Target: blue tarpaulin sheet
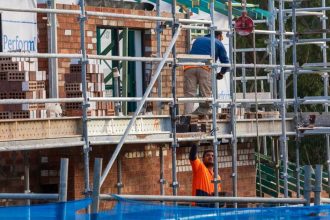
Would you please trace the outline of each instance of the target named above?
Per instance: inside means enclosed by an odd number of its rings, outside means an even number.
[[[166,220],[175,219],[187,220],[192,219],[206,219],[229,220],[237,219],[242,220],[315,220],[321,220],[330,219],[330,206],[326,205],[305,207],[301,206],[271,207],[245,208],[206,208],[189,206],[171,205],[164,205],[159,203],[143,202],[139,202],[130,200],[120,199],[118,201],[112,209],[92,214],[82,214],[76,211],[86,208],[91,203],[91,199],[83,199],[85,200],[72,201],[64,203],[56,203],[39,205],[23,206],[0,207],[0,219],[13,220],[61,220],[66,219],[71,220],[91,220],[128,219],[162,219]]]
[[[0,207],[0,219],[3,220],[55,220],[72,219],[76,219],[77,215],[77,210],[83,209],[91,203],[91,199],[86,199],[82,200],[72,201],[67,202],[55,203],[37,205],[25,206],[20,206]]]

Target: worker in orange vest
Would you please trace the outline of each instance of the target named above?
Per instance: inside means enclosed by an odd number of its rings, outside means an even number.
[[[214,176],[214,154],[213,150],[205,150],[203,153],[202,162],[197,156],[197,144],[193,143],[190,151],[189,158],[192,168],[193,173],[192,194],[194,196],[214,196],[214,182],[213,184]],[[214,207],[214,203],[199,203],[194,204],[198,206],[209,207]],[[219,182],[218,187],[218,192],[220,192],[222,188],[221,184]],[[217,180],[221,180],[219,174]]]

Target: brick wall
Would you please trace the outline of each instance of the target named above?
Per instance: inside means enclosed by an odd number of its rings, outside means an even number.
[[[19,151],[15,151],[11,152],[1,152],[0,157],[0,193],[24,193],[25,188],[24,185],[24,159],[23,152]],[[43,192],[40,187],[39,180],[39,175],[34,175],[39,173],[39,159],[38,155],[34,152],[29,152],[28,155],[30,167],[30,192]],[[12,200],[0,199],[0,206],[15,205],[24,205],[26,201],[18,200]]]
[[[144,52],[143,56],[148,57],[157,55],[156,40],[156,35],[155,30],[156,26],[156,22],[143,21],[128,19],[97,17],[88,17],[86,24],[86,32],[85,30],[87,54],[97,54],[97,46],[96,31],[97,27],[125,27],[143,30],[143,38]],[[58,24],[57,28],[58,40],[58,53],[71,53],[75,54],[80,53],[80,31],[79,27],[78,16],[58,14],[57,16]],[[38,14],[38,36],[39,40],[38,45],[38,50],[42,53],[48,51],[46,16],[43,14]],[[140,15],[155,16],[156,12],[154,11],[149,11],[102,7],[97,7],[87,6],[86,10]],[[59,62],[59,97],[65,97],[64,78],[64,74],[69,74],[70,59],[59,59],[58,64]],[[165,66],[162,71],[162,78],[163,82],[162,87],[162,97],[171,97],[171,67]],[[171,28],[164,29],[161,37],[162,45],[161,51],[164,53],[172,38]],[[145,85],[148,85],[153,70],[157,69],[157,63],[145,62]],[[177,97],[183,96],[183,74],[182,67],[179,67],[177,71]],[[186,37],[186,31],[182,31],[177,42],[177,53],[186,53],[187,49],[185,45]],[[58,9],[78,10],[80,6],[74,5],[67,5],[57,4]],[[40,59],[39,70],[48,70],[48,64],[46,59]],[[151,96],[157,97],[157,83],[153,88]],[[162,13],[162,17],[171,17],[170,13]],[[38,7],[45,7],[45,4],[39,4]],[[168,104],[165,107],[166,113],[168,109]],[[179,14],[178,17],[183,17],[183,14]]]
[[[68,199],[75,199],[83,198],[84,186],[84,167],[82,150],[79,146],[75,148],[53,149],[35,151],[29,152],[30,174],[30,184],[32,192],[41,192],[56,193],[58,188],[59,176],[60,158],[69,158],[69,174]],[[125,145],[120,154],[122,161],[122,181],[124,185],[122,189],[123,194],[152,194],[156,195],[160,193],[160,183],[159,185],[160,174],[159,145],[150,144],[142,145]],[[1,166],[0,174],[1,192],[24,192],[24,171],[23,156],[21,152],[8,152],[1,154],[0,162]],[[179,195],[191,195],[191,190],[192,174],[188,159],[189,147],[181,147],[177,149],[177,171],[178,181],[180,185],[179,190]],[[238,196],[255,196],[255,169],[254,165],[242,165],[238,167]],[[95,146],[90,154],[90,181],[93,182],[93,166],[95,158],[103,158],[103,167],[104,169],[109,160],[115,146]],[[172,181],[172,150],[165,144],[163,148],[164,162],[164,174],[166,182],[164,186],[166,195],[172,195],[172,189],[170,185]],[[117,162],[115,162],[110,172],[103,185],[101,193],[117,193],[116,182],[117,184]],[[222,166],[227,162],[219,161],[219,173],[222,178],[223,190],[227,192],[231,192],[231,167]],[[244,155],[250,157],[253,153],[250,148],[247,148],[242,145],[238,148],[239,155]],[[218,155],[225,154],[230,155],[230,150],[228,146],[221,145]],[[1,204],[23,204],[23,201],[17,203],[3,200]]]
[[[237,164],[238,168],[238,196],[255,196],[255,186],[256,182],[254,153],[254,149],[252,143],[248,143],[244,144],[238,144],[238,154],[237,158],[238,158]],[[218,152],[218,159],[219,175],[221,176],[222,180],[223,191],[228,192],[232,192],[232,160],[231,147],[228,145],[220,145]],[[181,179],[185,184],[181,187],[179,192],[185,195],[189,195],[192,189],[190,184],[192,180],[191,171],[192,170],[189,161],[189,147],[183,147],[178,149],[177,163],[179,180]],[[212,146],[205,146],[199,149],[198,153],[198,157],[202,159],[202,156],[204,149],[212,149]]]
[[[84,170],[83,155],[81,147],[72,148],[39,150],[31,152],[31,185],[33,192],[52,192],[57,190],[58,174],[61,156],[69,158],[69,199],[83,198],[84,184]],[[126,194],[159,194],[159,146],[150,144],[142,145],[125,145],[120,155],[122,159],[123,187],[122,192]],[[145,21],[114,19],[95,17],[88,17],[86,25],[86,46],[88,54],[96,54],[96,28],[101,26],[108,27],[125,27],[144,30],[144,56],[152,56],[156,54],[156,44],[155,23]],[[80,36],[78,16],[70,15],[58,15],[58,53],[80,53]],[[239,147],[239,160],[244,161],[238,166],[239,196],[255,196],[255,172],[251,146],[243,146]],[[187,157],[189,149],[185,147],[180,147],[177,152],[178,178],[180,184],[179,195],[191,195],[191,172]],[[13,163],[11,153],[1,153],[1,164],[5,167],[15,163],[20,164],[19,172],[14,179],[6,178],[1,178],[1,186],[7,186],[1,189],[7,192],[22,192],[24,188],[22,177],[22,160]],[[223,187],[225,191],[231,191],[231,165],[230,148],[222,145],[219,151],[220,171],[223,181]],[[103,168],[107,164],[115,146],[95,146],[90,154],[90,177],[91,183],[93,176],[93,164],[96,157],[103,157]],[[38,14],[38,49],[41,54],[47,52],[47,22],[45,14]],[[172,178],[171,149],[165,145],[164,152],[164,173],[166,181],[165,191],[168,196],[172,194],[171,182]],[[70,59],[59,59],[59,97],[65,97],[65,74],[70,74]],[[101,193],[118,193],[115,185],[117,181],[117,168],[115,163],[102,188]],[[168,65],[162,69],[162,97],[171,97],[171,69]],[[155,12],[124,9],[118,9],[94,7],[87,7],[87,10],[142,15],[155,15]],[[181,66],[177,71],[177,97],[183,96],[183,72]],[[177,53],[186,53],[187,49],[185,45],[186,31],[182,31],[177,43]],[[163,30],[162,41],[162,53],[164,53],[171,39],[171,28]],[[157,69],[157,63],[145,63],[145,81],[149,80],[153,70]],[[48,70],[48,59],[39,59],[39,70]],[[58,4],[56,8],[77,10],[79,6]],[[151,96],[157,96],[158,85],[154,86]],[[164,12],[162,16],[170,17],[169,13]],[[165,104],[165,114],[169,108]],[[46,5],[39,5],[40,8]]]
[[[142,144],[138,145],[125,145],[120,154],[122,161],[122,181],[123,185],[122,194],[135,194],[156,195],[160,193],[160,186],[159,182],[160,176],[160,168],[159,145],[151,144]],[[41,189],[47,189],[47,184],[56,184],[56,179],[59,176],[52,176],[53,172],[59,169],[60,158],[65,157],[69,158],[69,199],[76,199],[83,198],[84,184],[84,169],[83,156],[81,148],[70,148],[66,149],[56,149],[39,151],[40,161],[44,161],[40,166],[42,171],[37,173],[48,173],[48,179],[45,175],[40,178]],[[255,169],[253,156],[253,149],[251,145],[239,145],[238,152],[239,156],[248,157],[248,161],[252,165],[238,165],[238,196],[255,196]],[[190,148],[184,146],[177,149],[177,175],[180,186],[178,190],[178,195],[191,195],[192,174],[188,159],[188,153]],[[232,190],[231,181],[231,165],[227,166],[228,161],[224,162],[221,155],[226,155],[230,158],[231,150],[227,145],[222,145],[219,149],[219,173],[222,178],[223,191],[230,193]],[[115,146],[94,146],[90,156],[90,181],[93,182],[93,167],[95,158],[103,158],[103,170],[110,159]],[[172,189],[170,185],[172,182],[172,151],[167,144],[163,146],[164,163],[164,175],[166,182],[164,186],[166,195],[172,195]],[[112,194],[117,193],[117,162],[115,162],[101,189],[101,193],[105,193]],[[102,208],[109,207],[109,203],[102,203]]]

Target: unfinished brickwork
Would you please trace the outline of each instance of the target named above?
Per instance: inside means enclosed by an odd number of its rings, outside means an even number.
[[[87,54],[97,54],[97,40],[96,31],[97,27],[118,28],[126,27],[130,29],[137,29],[143,31],[143,56],[147,57],[156,56],[157,52],[156,43],[156,34],[155,30],[156,26],[155,22],[128,19],[97,17],[89,17],[86,21],[86,50]],[[79,27],[78,16],[58,14],[57,17],[58,23],[57,27],[58,41],[58,53],[65,53],[80,54],[80,31]],[[38,50],[42,53],[48,51],[47,40],[47,21],[44,14],[38,14],[38,29],[39,37]],[[88,6],[85,10],[127,14],[153,16],[157,15],[155,11],[149,11],[126,9]],[[59,96],[62,98],[66,97],[65,84],[65,75],[70,73],[70,65],[72,61],[69,59],[59,59],[59,78]],[[165,66],[162,71],[162,97],[171,97],[171,66]],[[144,85],[148,85],[153,72],[157,67],[157,63],[145,62],[144,69]],[[161,52],[164,53],[172,38],[172,32],[170,27],[164,29],[161,37],[162,45]],[[183,54],[187,52],[186,43],[186,31],[182,31],[177,41],[177,53]],[[183,97],[183,72],[181,66],[177,71],[177,97]],[[79,10],[79,6],[75,5],[65,5],[57,4],[57,9]],[[42,70],[48,70],[48,65],[47,60],[41,58],[39,68]],[[157,83],[154,87],[150,96],[158,97],[158,86]],[[171,13],[162,13],[162,17],[171,17]],[[164,105],[165,112],[168,112],[168,105]],[[39,4],[38,7],[45,7],[45,5]],[[154,102],[153,108],[155,111],[156,107]],[[180,13],[179,17],[185,16]]]
[[[135,194],[156,195],[160,193],[160,145],[152,144],[142,144],[138,145],[125,145],[119,156],[121,158],[122,170],[122,182],[123,186],[121,190],[122,194]],[[83,156],[80,148],[69,148],[67,149],[59,149],[43,150],[39,152],[40,161],[38,162],[40,167],[40,182],[42,189],[53,189],[57,183],[60,158],[65,157],[69,158],[69,199],[76,199],[83,198],[84,186],[84,169]],[[255,185],[256,181],[254,160],[254,151],[253,144],[243,145],[238,146],[238,196],[255,196]],[[183,146],[177,149],[177,173],[179,185],[178,192],[179,195],[191,195],[192,173],[188,158],[190,147]],[[231,183],[232,170],[231,167],[231,148],[227,145],[221,145],[218,152],[219,156],[219,173],[222,178],[223,191],[230,194],[232,190]],[[164,178],[166,181],[164,187],[166,195],[172,195],[172,150],[168,144],[163,145],[164,169]],[[115,146],[95,146],[90,154],[90,180],[93,181],[93,164],[95,158],[103,158],[103,169],[109,160]],[[114,194],[118,193],[117,182],[117,160],[113,166],[101,189],[101,193]],[[201,156],[203,149],[208,149],[212,147],[204,146],[199,149],[199,158]],[[107,203],[102,203],[103,208],[108,207]]]
[[[69,158],[69,200],[84,198],[84,172],[83,151],[82,147],[67,148],[36,150],[30,152],[31,178],[31,183],[34,187],[32,192],[57,192],[58,185],[60,158]],[[124,146],[119,155],[122,165],[122,194],[160,194],[160,144],[129,144]],[[148,57],[156,55],[156,43],[155,22],[133,20],[113,19],[101,17],[89,17],[86,22],[86,46],[88,54],[97,54],[97,44],[96,31],[97,27],[125,27],[143,30],[143,56]],[[254,159],[254,144],[247,143],[238,145],[238,196],[255,196],[255,183],[256,179]],[[75,54],[80,53],[80,34],[78,17],[73,15],[58,15],[58,53]],[[190,146],[181,144],[177,151],[177,171],[179,186],[178,195],[191,195],[192,174],[188,158]],[[232,192],[231,184],[232,166],[231,147],[227,144],[222,144],[219,148],[219,172],[222,178],[223,191]],[[70,71],[71,59],[59,59],[59,94],[61,98],[68,97],[68,90],[75,89],[68,83],[82,83],[71,79],[79,76]],[[93,166],[95,158],[103,158],[103,168],[107,164],[116,146],[110,145],[106,146],[91,146],[90,159],[90,179],[92,185],[93,175]],[[172,150],[168,144],[163,144],[165,191],[167,195],[172,195]],[[39,39],[38,49],[40,53],[47,53],[47,21],[44,14],[38,14],[38,34]],[[117,166],[115,162],[101,189],[101,193],[117,193]],[[143,15],[155,15],[155,11],[148,11],[94,7],[87,7],[86,10]],[[162,71],[162,97],[171,97],[171,66],[165,66]],[[164,53],[172,38],[171,28],[164,28],[162,36],[162,53]],[[177,71],[177,97],[183,97],[183,72],[181,66]],[[182,31],[177,43],[177,53],[186,53],[186,31]],[[144,78],[146,85],[158,63],[145,63]],[[23,181],[21,180],[3,190],[7,192],[22,192],[24,188]],[[46,59],[39,59],[39,70],[48,71],[48,64]],[[63,5],[58,4],[57,9],[65,9],[78,10],[79,6],[71,5]],[[157,96],[158,85],[154,86],[151,96]],[[15,178],[23,176],[22,165],[20,165],[19,174]],[[3,165],[9,163],[4,156],[0,161]],[[168,113],[168,106],[164,105],[164,113]],[[170,17],[170,13],[163,13],[162,16]],[[0,184],[10,181],[3,178]],[[101,208],[108,207],[103,202]],[[154,105],[152,111],[156,110]],[[200,148],[199,157],[202,152]],[[38,7],[45,7],[43,4]]]
[[[45,84],[46,78],[46,71],[37,71],[38,62],[36,58],[25,58],[3,57],[0,60],[0,99],[42,99],[46,98],[46,88]],[[30,104],[27,103],[23,104],[0,104],[0,120],[9,119],[24,119],[47,118],[46,103],[34,103]]]

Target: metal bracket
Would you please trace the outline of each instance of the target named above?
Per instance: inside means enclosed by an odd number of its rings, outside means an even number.
[[[230,108],[237,108],[238,104],[239,103],[233,102],[232,102],[229,104]]]
[[[178,148],[178,144],[173,142],[172,141],[171,147],[174,148]]]
[[[327,45],[321,44],[319,45],[321,49],[325,49],[329,48]]]
[[[86,109],[90,107],[90,104],[88,103],[86,103],[81,106],[85,109]]]
[[[326,20],[329,18],[325,15],[323,16],[321,16],[320,19],[321,21]]]
[[[212,32],[212,30],[216,31],[217,30],[217,26],[213,25],[214,26],[210,26],[209,28]]]
[[[171,182],[173,183],[169,185],[174,188],[178,188],[179,187],[179,183],[177,182]]]
[[[157,34],[158,30],[160,34],[163,33],[164,27],[163,29],[164,25],[162,21],[159,25],[159,27],[158,25],[155,29]]]
[[[118,188],[123,188],[124,186],[125,185],[121,182],[119,182],[114,185]]]
[[[288,141],[288,137],[284,138],[282,134],[279,139],[282,143],[282,141],[285,142],[283,141]],[[282,156],[283,158],[283,155]]]
[[[212,103],[211,106],[212,107],[216,108],[221,106],[218,104],[220,103]]]
[[[214,129],[214,128],[210,130],[210,135],[213,136],[215,131],[218,131],[220,129],[218,128]]]
[[[210,65],[212,69],[217,69],[218,68],[218,64],[212,62]]]
[[[172,26],[172,22],[168,21],[164,22],[161,24],[162,28],[163,29],[164,29],[168,28]]]
[[[91,151],[91,147],[87,147],[89,148],[85,148],[83,149],[84,153],[87,153]]]
[[[281,178],[284,179],[288,179],[288,173],[281,173]]]
[[[92,190],[88,190],[81,193],[86,197],[91,197],[93,192]]]
[[[80,13],[80,16],[76,19],[80,22],[85,22],[87,20],[87,16],[85,15],[81,15]]]
[[[234,37],[232,36],[234,35],[232,29],[229,29],[229,30],[226,35],[226,37],[230,39],[230,37]],[[233,27],[232,26],[232,28],[233,28]]]
[[[89,60],[87,59],[82,59],[81,62],[81,64],[89,64]]]
[[[213,183],[221,183],[223,181],[218,179],[214,180],[214,179],[210,181]]]

